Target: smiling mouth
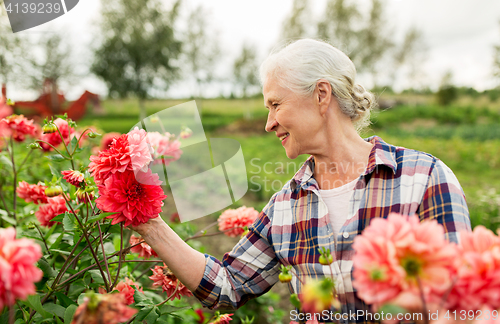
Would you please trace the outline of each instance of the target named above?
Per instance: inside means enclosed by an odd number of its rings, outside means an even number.
[[[284,135],[280,137],[281,142],[282,141],[290,135],[291,134],[288,133],[284,134]]]

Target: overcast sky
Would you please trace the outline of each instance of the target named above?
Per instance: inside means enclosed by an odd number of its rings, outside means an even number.
[[[436,87],[446,71],[452,71],[454,84],[475,87],[479,90],[490,88],[498,84],[491,74],[493,51],[493,44],[500,44],[500,0],[387,0],[386,17],[389,25],[399,39],[410,26],[415,26],[423,32],[428,49],[427,59],[421,69],[425,72],[427,84]],[[278,41],[282,21],[291,10],[292,0],[255,0],[249,1],[237,0],[183,0],[184,14],[201,3],[209,10],[212,19],[210,28],[216,30],[222,46],[224,59],[218,68],[223,72],[230,71],[234,58],[238,55],[243,43],[248,42],[257,47],[261,60]],[[79,4],[65,15],[53,21],[20,33],[28,33],[35,37],[43,33],[64,31],[80,62],[88,61],[90,53],[89,46],[92,42],[100,7],[100,0],[80,0]],[[86,77],[78,86],[68,89],[70,96],[81,93],[83,88],[102,94],[106,93],[102,83],[94,78]],[[311,18],[316,24],[327,0],[310,0],[312,13]],[[188,95],[191,87],[186,84],[181,84],[169,90],[168,95],[176,97]],[[14,99],[20,95],[19,89],[11,89],[10,93]],[[370,0],[358,0],[361,6],[368,9]],[[359,82],[370,86],[368,78],[360,78]],[[227,93],[231,89],[213,89],[214,93],[222,91]],[[163,0],[167,8],[171,1]]]

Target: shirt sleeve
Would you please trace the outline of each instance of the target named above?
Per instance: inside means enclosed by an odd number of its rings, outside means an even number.
[[[452,242],[459,243],[460,239],[460,231],[471,231],[471,226],[468,208],[466,202],[465,195],[456,177],[450,168],[444,164],[441,160],[437,160],[430,174],[427,187],[417,213],[421,221],[426,220],[436,220],[443,225],[445,232],[445,238]]]
[[[273,249],[267,238],[269,232],[270,222],[268,217],[263,210],[253,225],[249,227],[249,231],[232,250],[224,255],[222,262],[206,253],[206,265],[204,275],[199,286],[194,292],[194,296],[198,298],[203,305],[210,308],[228,308],[237,309],[251,299],[266,293],[278,281],[279,271],[279,262]]]

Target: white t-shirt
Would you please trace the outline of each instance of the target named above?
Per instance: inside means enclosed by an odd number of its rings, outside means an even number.
[[[333,228],[334,236],[335,238],[346,221],[348,216],[348,210],[349,202],[358,179],[356,179],[342,186],[333,189],[325,190],[319,190],[322,200],[326,203],[328,210],[329,214],[329,218]]]

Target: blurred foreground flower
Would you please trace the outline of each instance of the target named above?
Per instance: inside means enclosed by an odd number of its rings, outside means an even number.
[[[334,282],[329,278],[324,278],[321,280],[308,279],[303,286],[301,291],[299,297],[303,311],[310,313],[319,313],[324,310],[328,310],[332,307],[339,308],[340,305],[334,294]]]
[[[165,264],[164,266],[156,266],[152,270],[154,274],[148,278],[154,281],[152,287],[161,286],[163,291],[166,292],[169,297],[175,292],[173,299],[178,298],[179,300],[182,296],[189,297],[193,295],[176,277],[168,268]],[[175,290],[177,286],[177,291]]]
[[[22,300],[26,299],[28,295],[36,294],[34,282],[40,281],[44,273],[36,266],[36,262],[42,257],[41,249],[39,245],[26,238],[16,239],[16,230],[11,227],[4,229],[0,229],[0,311],[6,306],[10,306],[14,305],[17,299]]]
[[[137,244],[142,241],[142,243],[136,246],[132,247],[130,251],[134,253],[138,253],[140,257],[144,257],[142,258],[148,259],[152,256],[158,256],[156,252],[141,238],[143,237],[137,237],[133,235],[132,234],[129,242],[131,246]]]
[[[357,289],[358,296],[369,304],[382,304],[395,298],[403,291],[420,295],[420,287],[427,302],[437,302],[449,288],[456,273],[458,251],[457,246],[446,241],[443,227],[434,220],[422,222],[416,217],[408,217],[393,213],[386,219],[380,218],[373,219],[368,227],[354,240],[353,247],[356,252],[353,258],[354,278],[353,287]]]
[[[231,316],[235,314],[221,314],[217,311],[215,315],[216,317],[212,322],[211,320],[210,324],[230,324],[228,323],[232,320]]]
[[[458,259],[462,260],[458,273],[458,278],[451,291],[447,299],[446,308],[454,310],[467,311],[472,310],[477,311],[484,307],[495,310],[500,308],[500,238],[483,226],[480,225],[475,227],[473,232],[461,232],[461,245]]]
[[[125,297],[121,294],[106,294],[104,295],[96,294],[92,292],[87,293],[82,304],[77,308],[71,324],[116,324],[128,321],[131,317],[137,313],[136,309],[131,308],[126,305]]]
[[[225,211],[219,216],[218,221],[219,231],[225,231],[230,229],[234,230],[225,232],[225,235],[232,237],[235,237],[240,235],[245,231],[244,227],[249,226],[256,220],[259,214],[259,212],[254,209],[255,208],[243,206],[237,209],[229,209]]]

